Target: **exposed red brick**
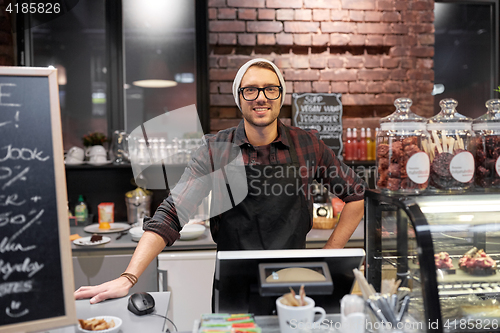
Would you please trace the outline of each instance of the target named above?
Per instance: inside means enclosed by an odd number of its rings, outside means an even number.
[[[360,93],[365,93],[366,91],[366,82],[360,81],[356,81],[358,82],[349,82],[349,93],[353,94]]]
[[[385,80],[389,77],[390,71],[389,71],[385,69],[376,69],[372,70],[370,69],[366,69],[364,70],[359,70],[358,74],[358,78],[362,80]]]
[[[239,116],[240,112],[238,108],[234,106],[230,107],[218,106],[220,107],[210,107],[210,116],[213,118],[222,118],[220,119],[229,118],[236,118]]]
[[[394,10],[401,11],[409,10],[411,5],[410,1],[402,1],[394,0]]]
[[[311,34],[295,34],[294,37],[294,43],[295,45],[304,46],[310,46],[311,44]]]
[[[388,46],[393,46],[402,45],[403,40],[409,36],[393,35],[386,35],[384,36],[383,37],[383,45]]]
[[[410,69],[416,68],[416,59],[412,57],[406,57],[401,59],[401,68]]]
[[[218,82],[210,82],[210,93],[214,94],[219,93],[219,88],[218,90],[219,85]]]
[[[239,122],[240,123],[241,119],[211,119],[210,122],[210,129],[211,133],[216,133],[221,130],[229,128],[238,126]],[[233,103],[234,105],[234,101],[233,99]]]
[[[310,9],[295,9],[294,12],[294,20],[299,21],[310,21],[312,18],[312,10]]]
[[[346,59],[345,64],[345,68],[362,68],[364,63],[364,58],[360,56],[346,56],[345,59]]]
[[[434,47],[428,46],[423,46],[421,47],[414,47],[410,48],[410,53],[409,51],[410,56],[421,57],[433,57],[434,55]]]
[[[213,20],[217,18],[217,9],[215,8],[209,8],[208,11],[208,18],[211,20]]]
[[[366,37],[368,36],[364,35],[350,35],[350,40],[349,45],[354,46],[363,46],[365,45]]]
[[[293,82],[291,81],[285,81],[286,91],[289,92],[293,92]]]
[[[364,64],[365,68],[379,68],[381,65],[381,60],[380,56],[376,55],[376,56],[365,55],[367,56],[364,56]]]
[[[329,42],[330,38],[329,34],[312,34],[312,45],[315,46],[320,46],[327,45]]]
[[[376,11],[365,11],[364,21],[367,22],[380,22],[382,18],[382,12]]]
[[[417,24],[412,27],[412,31],[415,33],[434,33],[434,25],[432,24],[427,23],[423,23],[421,24]]]
[[[225,94],[232,94],[232,82],[228,81],[224,81],[219,83],[219,87],[220,93]]]
[[[311,82],[294,82],[294,90],[292,90],[296,93],[308,93],[312,92],[312,89]]]
[[[259,9],[258,12],[258,19],[261,20],[274,20],[276,16],[276,10],[272,9]]]
[[[239,21],[210,21],[209,24],[209,30],[212,32],[244,32],[245,30],[245,22]]]
[[[326,21],[330,19],[330,10],[326,9],[313,9],[312,12],[312,16],[314,21]]]
[[[383,12],[382,15],[381,21],[384,22],[397,22],[401,21],[401,15],[399,12],[393,11],[385,11],[387,12]]]
[[[328,59],[328,67],[331,68],[343,68],[344,66],[344,60],[341,58],[337,56],[333,56]]]
[[[312,88],[313,92],[320,93],[329,93],[330,85],[330,83],[326,81],[315,81],[317,82],[312,82]]]
[[[350,10],[349,13],[349,18],[351,22],[362,22],[365,20],[364,11],[360,10]]]
[[[356,29],[356,25],[355,23],[345,22],[321,22],[321,31],[324,33],[354,33]]]
[[[227,0],[227,3],[229,7],[241,7],[260,8],[264,8],[265,6],[265,0]]]
[[[292,9],[277,9],[276,12],[276,19],[278,20],[285,21],[289,21],[293,20],[294,16],[294,10]]]
[[[376,104],[375,101],[375,96],[372,94],[346,94],[342,95],[342,104],[346,106],[351,105],[372,105]]]
[[[234,98],[232,94],[210,94],[210,104],[212,105],[221,106],[234,105]]]
[[[422,59],[417,59],[417,61],[416,68],[421,69],[431,69],[435,66],[434,65],[433,59],[429,59],[426,58]]]
[[[435,15],[433,11],[429,11],[425,12],[419,12],[417,22],[422,22],[420,23],[428,22],[433,23],[435,20]]]
[[[409,70],[408,71],[408,78],[412,80],[433,80],[434,78],[434,73],[432,70],[420,69],[411,69]]]
[[[332,81],[354,81],[358,78],[357,77],[358,70],[350,69],[349,70],[345,69],[327,69],[323,70],[320,70],[320,80],[325,81],[327,80]]]
[[[232,8],[219,8],[218,10],[218,14],[217,18],[220,19],[236,19],[236,9]]]
[[[392,32],[396,34],[408,34],[409,30],[408,26],[404,24],[397,23],[393,23],[392,26]]]
[[[422,92],[432,92],[434,84],[432,83],[434,82],[426,81],[418,81],[417,84],[417,91]]]
[[[372,102],[373,105],[393,105],[396,98],[401,97],[403,96],[399,96],[392,94],[384,93],[386,94],[377,94],[374,98]]]
[[[233,81],[237,71],[236,69],[216,69],[212,68],[214,69],[209,69],[209,76],[210,80],[215,81]]]
[[[266,7],[269,8],[302,8],[303,2],[302,0],[266,0]]]
[[[401,90],[401,82],[395,81],[385,81],[383,84],[383,88],[384,92],[393,93],[402,91]]]
[[[380,0],[378,1],[377,2],[377,6],[376,6],[378,10],[394,10],[394,0]]]
[[[295,81],[315,81],[319,80],[320,77],[319,70],[310,70],[312,69],[298,70],[289,69],[284,71],[284,76],[286,80]]]
[[[418,42],[422,45],[434,45],[435,41],[435,37],[434,34],[422,34],[417,36]]]
[[[306,33],[317,32],[317,31],[319,27],[319,22],[284,22],[284,30],[285,32],[298,33]]]
[[[357,25],[358,33],[365,34],[388,34],[392,33],[391,25],[386,23],[358,23]]]
[[[253,58],[254,57],[248,56],[237,55],[234,55],[226,57],[228,62],[228,67],[233,68],[239,69],[242,65]]]
[[[293,34],[279,33],[280,34],[276,34],[276,41],[278,45],[293,45]]]
[[[341,9],[341,1],[339,0],[304,0],[304,7],[307,8],[318,8],[337,9]]]
[[[401,21],[406,22],[404,23],[409,24],[419,22],[418,20],[419,14],[418,16],[418,12],[412,11],[403,11],[401,14]]]
[[[327,57],[325,56],[311,56],[309,59],[310,68],[319,69],[323,69],[327,67]]]
[[[290,56],[279,56],[274,59],[274,62],[278,68],[282,70],[287,68],[291,68],[292,66],[292,61],[290,58]]]
[[[246,34],[238,34],[238,44],[241,45],[249,46],[256,45],[256,35],[254,34],[248,34],[244,33]]]
[[[350,42],[350,36],[346,34],[330,34],[330,45],[333,46],[339,46],[348,45]]]
[[[368,35],[366,36],[365,45],[370,46],[377,46],[384,45],[384,36],[382,35]]]
[[[221,45],[236,45],[237,41],[236,34],[234,33],[220,33],[218,39],[218,44]]]
[[[399,58],[391,57],[383,57],[382,60],[382,67],[385,68],[396,68],[398,67],[400,63],[400,59]]]
[[[375,1],[373,0],[342,0],[341,2],[343,10],[344,9],[367,10],[372,10],[376,9],[375,6]]]
[[[239,9],[238,10],[238,19],[243,20],[255,20],[257,17],[257,13],[256,9],[249,9],[241,8]]]
[[[276,44],[275,34],[257,34],[257,45],[272,45]]]
[[[214,33],[209,33],[209,44],[212,45],[216,45],[218,41],[218,34]]]
[[[292,59],[292,67],[295,68],[301,69],[305,69],[309,68],[309,58],[310,57],[301,55],[302,56],[294,56]]]
[[[270,21],[258,22],[260,21],[251,21],[247,22],[247,30],[250,32],[266,32],[270,33],[275,32],[275,33],[283,31],[283,24],[282,22]]]
[[[330,91],[333,93],[347,93],[348,91],[348,82],[332,82],[330,85]]]
[[[429,10],[433,10],[434,8],[434,2],[432,1],[411,1],[410,4],[411,9],[414,10],[418,11]]]
[[[382,93],[383,91],[383,86],[380,82],[376,81],[368,81],[366,85],[366,92],[369,93],[375,94],[378,93]]]
[[[226,0],[209,0],[208,3],[208,7],[224,7],[228,4],[226,4]]]
[[[291,96],[292,95],[287,93],[285,97],[284,105],[291,105],[292,100]],[[292,91],[294,90],[289,90]],[[283,112],[283,107],[282,110]]]
[[[228,66],[228,57],[226,56],[220,56],[222,57],[218,57],[218,67],[221,68],[227,68]]]
[[[395,69],[390,71],[390,76],[388,77],[392,80],[403,80],[407,79],[407,70],[405,69]]]
[[[332,21],[348,21],[349,17],[349,11],[347,10],[340,10],[332,9],[330,13],[331,13],[331,17],[330,15]]]
[[[405,56],[409,55],[409,48],[405,47],[401,47],[395,46],[393,48],[392,46],[389,52],[389,55],[394,57],[401,56]]]

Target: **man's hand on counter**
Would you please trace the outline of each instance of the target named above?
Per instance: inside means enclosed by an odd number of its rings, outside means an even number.
[[[132,285],[128,279],[124,277],[120,277],[116,279],[96,286],[83,286],[74,292],[74,296],[76,300],[90,298],[90,303],[93,304],[98,303],[107,299],[123,297],[127,295]]]

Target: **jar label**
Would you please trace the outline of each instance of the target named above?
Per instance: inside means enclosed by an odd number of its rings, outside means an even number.
[[[500,177],[500,158],[497,158],[495,166],[496,170],[498,176]]]
[[[470,182],[472,180],[474,173],[474,159],[473,155],[469,152],[461,152],[453,157],[450,163],[450,172],[453,178],[458,181],[464,183]]]
[[[408,160],[406,167],[406,171],[410,179],[415,183],[419,184],[423,184],[428,181],[430,170],[430,161],[428,155],[424,152],[419,152],[412,155]]]

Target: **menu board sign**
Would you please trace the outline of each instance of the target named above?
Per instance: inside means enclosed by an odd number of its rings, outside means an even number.
[[[318,131],[320,139],[324,141],[327,146],[331,148],[340,159],[342,159],[342,151],[343,147],[342,138],[342,106],[340,93],[309,93],[299,94],[293,93],[292,113],[293,125],[303,129],[314,129]]]
[[[56,69],[16,67],[0,67],[0,155],[0,332],[18,332],[40,330],[76,323],[75,305],[73,294],[74,286],[72,270],[67,209],[67,200],[57,79]]]

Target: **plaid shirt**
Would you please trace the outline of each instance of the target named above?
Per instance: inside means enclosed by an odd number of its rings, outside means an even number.
[[[169,247],[180,237],[179,231],[182,227],[196,211],[202,200],[212,191],[212,200],[222,200],[223,191],[213,190],[211,186],[206,180],[207,176],[214,170],[214,163],[221,163],[229,160],[230,149],[223,149],[216,152],[212,147],[218,143],[233,143],[242,154],[244,165],[249,166],[257,164],[266,165],[275,165],[291,163],[292,159],[289,152],[290,143],[285,131],[285,125],[278,119],[278,136],[269,146],[253,147],[246,137],[244,127],[243,119],[238,126],[221,131],[214,135],[204,135],[204,146],[193,155],[181,178],[169,197],[165,199],[156,211],[152,218],[146,217],[144,221],[144,230],[154,232],[163,237]],[[298,157],[300,174],[304,188],[308,189],[313,180],[324,186],[346,203],[363,199],[365,183],[353,170],[339,160],[331,149],[326,146],[323,141],[318,139],[316,131],[306,131],[296,127],[288,126],[290,135]],[[305,191],[306,199],[312,206],[310,192]]]

